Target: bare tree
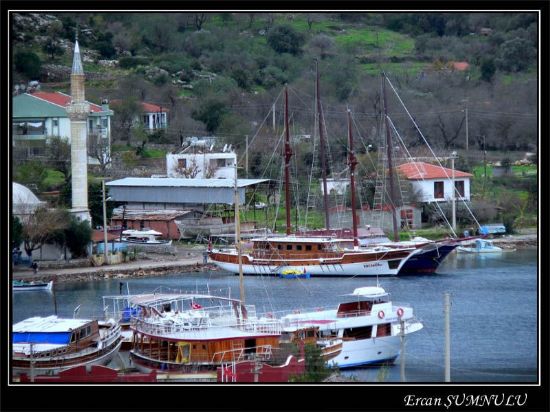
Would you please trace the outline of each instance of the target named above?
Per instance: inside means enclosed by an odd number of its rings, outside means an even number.
[[[22,234],[25,252],[31,258],[33,250],[38,250],[45,244],[55,239],[56,232],[66,229],[68,227],[70,219],[68,219],[67,212],[61,209],[49,209],[45,207],[41,207],[33,211],[25,214],[20,217],[22,225]]]
[[[141,112],[139,104],[135,98],[131,97],[113,106],[116,106],[116,115],[113,119],[113,135],[122,140],[126,141],[129,146],[131,142],[132,129]]]
[[[192,21],[197,31],[201,31],[204,24],[208,19],[209,17],[207,13],[192,13],[191,16]]]
[[[89,156],[97,160],[98,160],[102,175],[105,176],[107,169],[110,165],[112,160],[111,157],[111,152],[110,143],[108,138],[103,138],[99,136],[90,136],[89,144],[88,146]]]
[[[195,158],[193,158],[190,165],[188,167],[184,167],[180,166],[176,168],[176,172],[181,175],[182,175],[186,178],[194,178],[198,175],[199,171],[199,169]]]
[[[310,43],[310,47],[315,50],[319,57],[323,59],[329,55],[329,51],[334,47],[334,41],[328,36],[323,34],[319,34],[312,39]]]
[[[46,152],[49,163],[56,169],[62,172],[66,176],[68,176],[70,170],[70,166],[71,150],[69,142],[65,139],[58,136],[50,136],[47,141]]]

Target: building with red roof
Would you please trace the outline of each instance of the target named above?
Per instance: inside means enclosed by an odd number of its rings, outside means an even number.
[[[152,132],[161,129],[166,129],[168,126],[168,117],[169,109],[164,106],[152,103],[146,102],[141,102],[141,116],[140,121],[146,131]],[[111,101],[112,105],[116,108],[117,105],[121,104],[121,100],[117,99]],[[138,120],[136,118],[136,123]]]
[[[470,182],[472,174],[448,168],[423,162],[408,162],[397,167],[398,172],[405,178],[410,181],[413,187],[413,191],[420,195],[419,201],[424,202],[433,202],[448,201],[452,199],[453,193],[453,175],[454,177],[455,198],[468,201],[470,200]]]
[[[71,101],[71,95],[59,92],[53,92],[35,91],[31,93],[24,93],[13,97],[12,106],[13,144],[28,148],[28,155],[42,155],[45,148],[45,144],[50,137],[57,136],[66,139],[70,144],[71,138],[70,120],[66,109]],[[90,106],[87,123],[88,146],[92,146],[97,143],[103,147],[110,148],[111,118],[114,114],[106,101],[100,105],[88,102]],[[97,163],[97,159],[89,156],[88,163],[92,164]],[[90,155],[94,152],[89,151]]]

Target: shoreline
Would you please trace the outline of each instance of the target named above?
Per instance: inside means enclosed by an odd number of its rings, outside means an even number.
[[[136,278],[165,276],[183,272],[191,272],[222,271],[217,266],[211,263],[204,263],[201,256],[195,256],[182,259],[165,259],[157,256],[153,259],[145,259],[120,264],[95,267],[91,266],[40,269],[36,274],[28,267],[23,268],[15,267],[12,271],[12,280],[37,281],[46,282],[52,280],[56,282],[74,282],[94,280]],[[507,250],[514,249],[530,249],[538,247],[538,235],[512,235],[504,237],[492,239],[494,244]]]

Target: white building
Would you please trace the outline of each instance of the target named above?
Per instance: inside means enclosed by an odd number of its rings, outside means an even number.
[[[145,102],[141,102],[142,112],[142,120],[145,130],[152,132],[161,129],[166,129],[168,125],[168,115],[169,109],[165,107],[158,105]]]
[[[439,202],[450,201],[453,196],[453,170],[451,169],[422,162],[411,162],[400,165],[397,169],[405,178],[411,182],[414,191],[420,195],[418,201],[423,202]],[[469,201],[470,199],[470,182],[472,174],[464,172],[458,170],[454,170],[454,175],[455,199]]]
[[[235,179],[235,171],[236,153],[227,151],[221,152],[215,152],[211,150],[213,146],[207,147],[205,142],[198,141],[194,143],[179,153],[166,155],[167,175],[169,177],[204,179],[214,178],[217,179]]]

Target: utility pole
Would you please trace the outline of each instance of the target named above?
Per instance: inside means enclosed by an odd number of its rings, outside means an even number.
[[[451,308],[450,293],[446,292],[444,295],[444,303],[445,325],[445,382],[451,382],[450,365],[450,310]]]
[[[401,316],[399,316],[400,326],[400,341],[401,345],[400,354],[400,378],[401,382],[405,382],[406,381],[405,374],[405,328],[404,321],[401,314]]]
[[[245,156],[246,174],[247,179],[249,175],[249,167],[248,150],[248,135],[245,135],[246,142],[245,151]]]
[[[108,253],[107,249],[108,245],[107,226],[106,207],[105,186],[105,179],[102,179],[102,191],[103,213],[103,220],[104,242],[104,264],[107,265],[109,264],[108,257]]]
[[[32,343],[30,343],[30,380],[33,384],[35,380],[35,374],[34,367],[35,363],[34,356],[34,344]]]
[[[466,151],[468,151],[469,147],[469,137],[468,132],[469,134],[468,119],[468,109],[466,106],[465,111],[465,119],[466,137]]]
[[[238,255],[239,278],[240,292],[240,297],[241,305],[244,305],[245,300],[244,287],[244,279],[242,267],[242,253],[241,249],[240,228],[239,196],[238,187],[238,179],[237,160],[235,160],[234,168],[235,168],[234,194],[235,232],[235,245]]]

